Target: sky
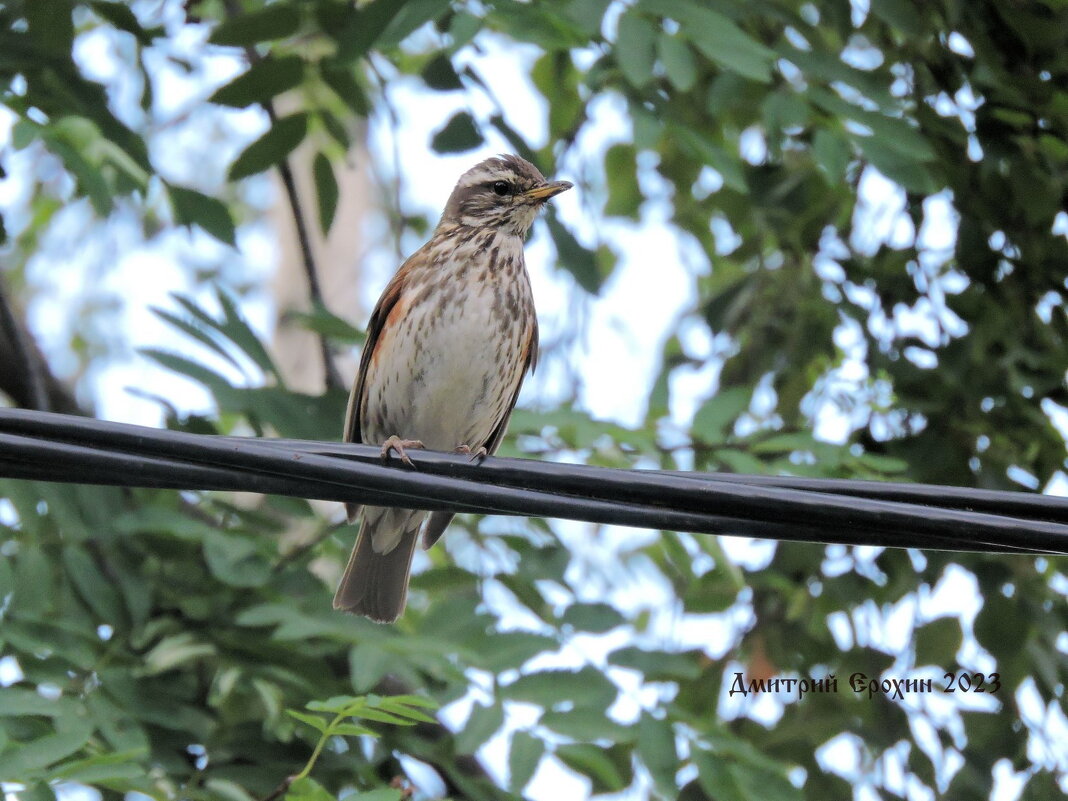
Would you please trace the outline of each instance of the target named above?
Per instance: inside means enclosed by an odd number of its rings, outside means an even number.
[[[582,242],[593,243],[597,232],[618,242],[623,259],[597,299],[582,297],[567,272],[560,269],[545,229],[539,225],[526,251],[544,341],[555,340],[581,318],[582,337],[553,364],[543,364],[525,387],[520,403],[537,405],[562,395],[565,361],[584,378],[579,404],[599,417],[633,425],[641,420],[648,387],[657,369],[661,345],[694,299],[694,275],[714,268],[705,255],[671,229],[665,204],[646,203],[640,223],[600,219],[604,148],[630,137],[629,123],[619,99],[602,98],[589,110],[592,121],[552,177],[576,181],[578,187],[554,200],[565,223]],[[236,252],[199,233],[176,232],[146,244],[135,235],[136,221],[119,216],[104,232],[85,237],[92,224],[83,208],[75,209],[30,271],[37,294],[29,315],[34,332],[59,371],[74,370],[74,359],[66,350],[75,309],[89,296],[114,301],[113,328],[105,337],[120,354],[81,383],[104,418],[157,426],[162,421],[159,405],[128,390],[148,387],[185,411],[203,411],[209,397],[188,382],[161,369],[135,351],[147,346],[187,352],[191,345],[153,314],[153,306],[178,311],[170,294],[195,291],[187,264],[225,264],[225,273],[268,286],[278,258],[272,231],[260,221],[242,227]],[[186,75],[159,57],[151,62],[158,82],[153,157],[183,183],[193,174],[204,192],[221,186],[229,161],[267,127],[263,112],[200,108],[201,100],[244,68],[235,53],[201,54],[204,30],[186,29],[173,46],[193,59],[195,70]],[[436,218],[458,176],[476,161],[509,148],[491,133],[484,149],[450,156],[435,154],[427,147],[432,134],[453,111],[470,106],[477,116],[491,111],[486,98],[473,94],[427,92],[412,78],[390,81],[387,95],[400,117],[397,126],[384,114],[370,119],[369,147],[376,162],[400,174],[404,207]],[[917,235],[932,268],[949,254],[956,228],[951,198],[941,194],[925,202],[923,226],[916,232],[904,211],[904,192],[871,169],[861,181],[857,248],[873,251],[882,243],[904,244]],[[539,146],[546,139],[544,102],[526,77],[537,51],[486,36],[481,55],[467,50],[462,58],[474,63],[499,97],[509,97],[507,120]],[[81,36],[75,56],[86,75],[106,83],[118,113],[138,125],[137,84],[122,68],[124,40],[99,31]],[[910,607],[891,611],[880,635],[891,649],[911,617],[953,612],[969,625],[979,603],[973,579],[953,572]],[[668,608],[654,627],[670,647],[715,649],[709,643],[729,643],[753,622],[742,604],[729,615],[680,617]],[[593,544],[588,526],[562,522],[557,529],[579,559],[606,569],[617,552],[653,536],[650,532],[614,528]],[[382,243],[365,260],[367,308],[397,267],[384,216],[374,214],[365,223],[368,237]],[[673,416],[683,422],[716,387],[717,364],[675,378]],[[530,796],[539,801],[584,792],[582,782],[546,759],[531,785]],[[600,664],[626,633],[619,631],[600,637],[577,638],[565,648],[556,665]],[[632,575],[616,586],[590,590],[624,609],[638,596],[672,598],[672,590]],[[658,690],[638,686],[626,670],[612,673],[624,690],[614,712],[624,722],[657,700]],[[484,746],[485,762],[503,777],[508,732],[532,724],[531,709],[511,703],[506,730]],[[844,324],[835,336],[840,348],[856,353],[835,376],[845,387],[864,378],[859,331]],[[773,545],[760,541],[725,539],[724,547],[733,559],[755,570],[771,558]],[[766,695],[755,707],[722,701],[723,715],[747,714],[771,726],[782,714],[784,701]],[[818,437],[840,442],[850,430],[851,419],[827,406],[813,410]],[[837,738],[826,746],[823,759],[849,772],[860,755],[859,743]],[[266,291],[242,307],[253,326],[268,339],[274,311]],[[476,680],[469,695],[444,710],[446,720],[461,726],[473,703],[489,696]],[[873,566],[875,551],[830,549],[826,564]],[[0,182],[0,209],[18,209],[31,184],[20,180]],[[919,309],[903,319],[919,337],[932,336],[939,309]],[[246,197],[265,208],[274,200],[275,183],[260,176],[247,183]],[[535,623],[509,615],[507,593],[489,582],[486,603],[505,612],[506,625],[531,626]],[[699,326],[682,326],[683,335],[694,352],[711,352],[717,343]],[[12,176],[30,176],[41,153],[30,149],[11,157]],[[1047,714],[1032,687],[1020,702],[1036,721]],[[657,194],[655,169],[645,163],[640,180],[650,197]],[[9,139],[12,116],[0,109],[0,144]],[[760,141],[743,142],[743,157],[760,158]],[[1068,436],[1068,413],[1046,410]],[[1002,770],[1006,798],[1021,778]],[[918,732],[922,748],[938,749],[937,737]],[[1063,476],[1046,490],[1068,495],[1068,483]],[[0,662],[0,683],[10,683],[12,666]],[[831,248],[818,269],[835,270]],[[848,621],[837,622],[839,632],[849,631]],[[164,4],[173,18],[177,3]],[[981,668],[983,654],[971,655]]]

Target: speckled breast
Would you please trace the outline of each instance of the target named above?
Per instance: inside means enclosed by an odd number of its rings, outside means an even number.
[[[533,299],[523,260],[523,243],[519,237],[499,232],[469,239],[419,272],[391,313],[368,371],[366,402],[361,414],[361,428],[365,442],[380,442],[393,435],[422,441],[427,448],[447,451],[466,444],[473,449],[483,446],[504,415],[523,377],[527,344],[533,335],[534,319]]]

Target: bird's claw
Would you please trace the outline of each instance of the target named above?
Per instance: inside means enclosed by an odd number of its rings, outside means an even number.
[[[469,461],[473,462],[477,461],[480,462],[488,456],[488,452],[486,446],[480,446],[476,449],[472,449],[468,444],[461,444],[454,449],[452,453],[470,455]]]
[[[406,448],[419,449],[423,449],[424,445],[420,440],[414,440],[402,439],[396,435],[392,435],[383,443],[380,456],[383,462],[388,462],[391,452],[395,452],[403,463],[410,467],[415,468],[414,464],[406,452]]]

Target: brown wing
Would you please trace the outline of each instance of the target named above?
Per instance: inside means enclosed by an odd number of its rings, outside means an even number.
[[[377,303],[368,322],[366,339],[362,350],[358,372],[348,401],[344,425],[343,442],[363,443],[360,420],[366,402],[365,383],[370,366],[375,358],[375,352],[380,342],[384,324],[394,311],[403,311],[403,306],[398,306],[408,281],[408,259],[402,266],[387,285]],[[349,522],[354,522],[361,507],[356,504],[345,504]]]
[[[489,455],[495,453],[499,446],[507,429],[510,416],[514,408],[523,383],[522,379],[528,368],[532,374],[536,368],[539,345],[539,332],[536,317],[531,334],[526,344],[526,350],[523,355],[524,365],[520,380],[500,419],[484,444]],[[443,534],[455,513],[451,512],[432,512],[429,517],[424,532],[424,549],[430,548]],[[471,442],[471,447],[476,448],[475,444]]]
[[[513,411],[522,387],[523,381],[521,377],[510,401],[504,410],[501,418],[487,440],[485,446],[489,454],[495,453],[504,437],[512,411]],[[520,376],[525,376],[528,369],[533,374],[536,368],[539,345],[539,332],[536,317],[530,336],[526,344],[526,349],[523,355],[523,371]]]

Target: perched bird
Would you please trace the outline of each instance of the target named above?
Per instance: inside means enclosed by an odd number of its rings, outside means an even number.
[[[383,460],[393,451],[411,466],[405,448],[452,450],[478,457],[494,453],[500,444],[527,369],[534,370],[538,351],[538,327],[531,289],[524,262],[524,239],[543,203],[573,186],[567,181],[548,182],[535,166],[513,154],[484,160],[461,176],[429,241],[406,260],[384,290],[371,315],[359,367],[346,412],[344,441],[381,444]],[[443,533],[454,514],[389,507],[349,505],[349,521],[363,516],[358,538],[334,599],[334,606],[384,623],[396,620],[404,609],[412,559],[421,527],[425,524],[424,547],[430,547]]]

